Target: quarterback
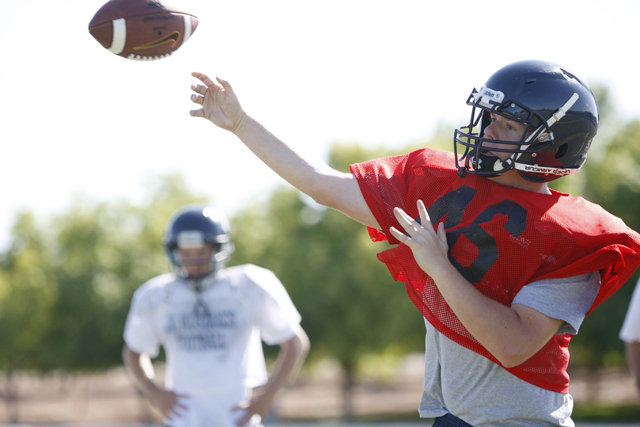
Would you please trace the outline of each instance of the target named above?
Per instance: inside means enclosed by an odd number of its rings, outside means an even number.
[[[192,116],[203,117],[232,132],[275,172],[319,203],[338,210],[367,226],[373,241],[386,241],[393,246],[378,254],[395,280],[404,282],[408,294],[425,319],[427,331],[426,344],[425,385],[419,408],[420,417],[435,419],[434,426],[572,426],[573,399],[569,393],[568,345],[587,315],[628,280],[640,262],[640,236],[602,208],[583,199],[551,190],[547,182],[580,171],[597,130],[599,117],[596,101],[590,89],[576,74],[557,64],[536,60],[512,63],[498,70],[480,88],[471,92],[466,103],[472,110],[470,122],[454,131],[454,152],[426,149],[352,165],[349,173],[334,170],[320,160],[304,158],[250,117],[242,108],[229,83],[217,78],[217,83],[202,73],[192,73],[202,83],[193,85],[192,101],[202,107],[191,112]]]

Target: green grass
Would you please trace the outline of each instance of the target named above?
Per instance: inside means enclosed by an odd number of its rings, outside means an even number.
[[[572,416],[573,421],[594,421],[619,422],[640,421],[640,405],[607,405],[600,403],[581,402],[575,404]]]

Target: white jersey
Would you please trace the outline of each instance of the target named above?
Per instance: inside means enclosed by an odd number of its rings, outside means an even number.
[[[162,275],[148,281],[135,292],[125,326],[124,339],[128,347],[135,352],[157,357],[160,345],[164,348],[166,355],[165,387],[176,393],[190,395],[183,403],[190,409],[183,416],[164,421],[169,425],[197,427],[206,425],[233,426],[240,413],[231,413],[230,409],[249,397],[252,388],[265,384],[268,380],[261,340],[270,345],[282,343],[294,337],[300,326],[301,318],[280,281],[268,270],[252,265],[244,265],[221,270],[210,285],[203,290],[199,298],[193,289],[173,274]]]
[[[630,304],[628,308],[622,328],[618,337],[623,341],[628,343],[635,342],[640,342],[640,280],[639,280],[633,292]]]

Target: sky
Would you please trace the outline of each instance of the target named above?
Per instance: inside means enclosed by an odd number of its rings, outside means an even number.
[[[444,1],[420,0],[226,0],[171,0],[172,5],[199,17],[199,25],[190,39],[169,58],[148,62],[131,61],[108,52],[88,33],[88,23],[105,0],[2,0],[3,20],[0,31],[4,43],[0,71],[0,142],[1,146],[0,251],[7,246],[17,211],[32,211],[44,227],[52,217],[69,211],[73,198],[80,196],[100,203],[124,199],[138,205],[155,176],[181,172],[191,189],[206,195],[231,216],[284,182],[256,159],[236,137],[201,118],[190,117],[189,110],[198,107],[190,101],[191,70],[228,79],[246,111],[282,139],[306,155],[325,158],[331,145],[339,141],[401,150],[409,144],[430,139],[440,123],[461,126],[471,113],[464,102],[473,88],[481,86],[494,71],[511,62],[526,59],[544,59],[564,65],[590,84],[608,85],[622,120],[640,117],[637,44],[640,3],[634,0],[540,0],[535,2],[450,0]]]

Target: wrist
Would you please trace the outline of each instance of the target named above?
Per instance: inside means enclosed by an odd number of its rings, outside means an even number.
[[[246,115],[246,114],[243,110],[242,113],[239,119],[230,131],[235,134],[239,131],[244,124],[245,123]]]
[[[153,380],[149,379],[149,380],[143,382],[138,386],[143,394],[153,399],[157,397],[162,394],[165,390],[157,384]]]
[[[430,275],[442,293],[442,287],[454,282],[462,278],[464,279],[458,271],[451,263],[447,262],[442,264],[438,268],[434,269],[430,272]]]

